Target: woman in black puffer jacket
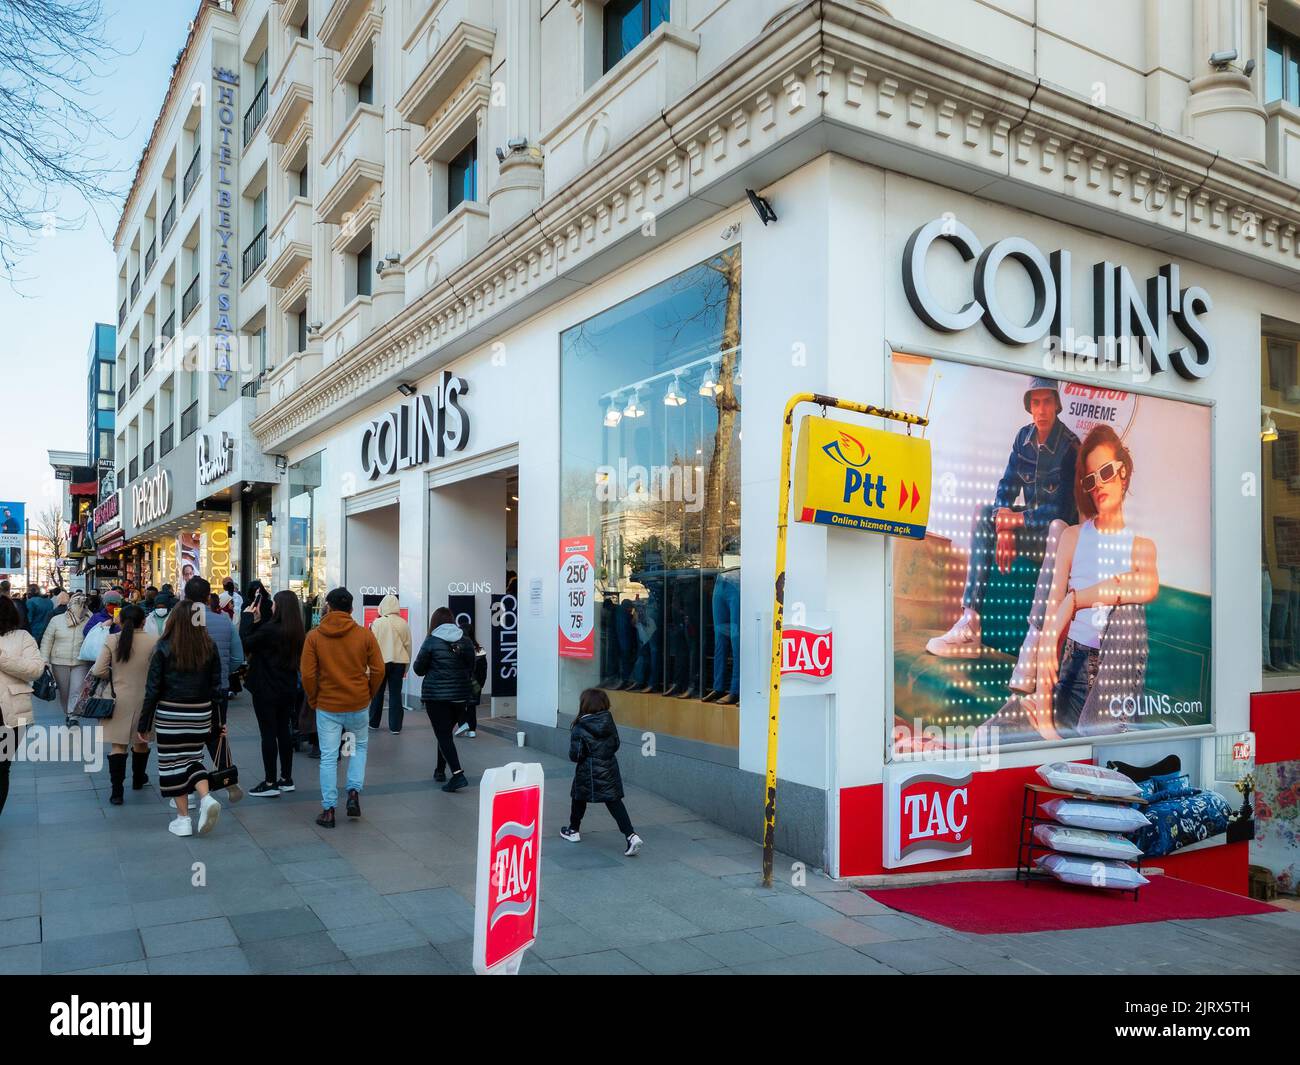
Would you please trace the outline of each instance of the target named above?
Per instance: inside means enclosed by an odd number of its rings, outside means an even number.
[[[246,684],[251,696],[261,738],[264,780],[248,792],[256,797],[275,797],[295,790],[292,773],[293,747],[291,723],[298,711],[300,658],[306,637],[300,600],[291,590],[276,593],[270,610],[266,606],[263,589],[258,585],[240,619],[240,636],[248,663]],[[276,773],[278,750],[280,773]]]
[[[421,696],[438,741],[438,752],[435,781],[444,783],[443,791],[453,792],[465,787],[468,782],[460,764],[453,737],[453,730],[458,723],[466,705],[473,697],[472,683],[476,653],[474,644],[455,623],[451,610],[443,606],[432,614],[429,635],[422,645],[412,666],[413,672],[423,678]],[[451,779],[447,779],[445,769],[449,764],[452,771]]]
[[[626,839],[625,856],[635,856],[644,843],[635,832],[623,801],[624,792],[616,754],[620,744],[617,726],[613,718],[608,697],[602,689],[586,689],[580,696],[578,717],[572,726],[569,757],[576,766],[571,792],[571,812],[569,823],[559,831],[563,838],[572,842],[580,841],[580,825],[589,802],[604,802]]]

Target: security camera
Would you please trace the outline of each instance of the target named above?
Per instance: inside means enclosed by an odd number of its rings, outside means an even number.
[[[1216,51],[1209,56],[1209,63],[1216,68],[1222,69],[1237,60],[1239,52],[1235,49]]]
[[[505,160],[505,151],[500,147],[495,148],[495,153],[499,163],[503,163]]]
[[[1256,60],[1252,58],[1246,61],[1243,68],[1243,71],[1246,77],[1251,77],[1256,69]]]

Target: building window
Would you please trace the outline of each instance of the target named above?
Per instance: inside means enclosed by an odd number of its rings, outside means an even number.
[[[475,138],[448,164],[448,198],[447,209],[449,213],[463,202],[477,200],[477,142]]]
[[[114,390],[114,364],[111,362],[99,361],[99,390],[105,392],[112,393]]]
[[[604,29],[604,69],[607,73],[661,24],[669,19],[670,0],[610,0],[603,9]]]
[[[372,245],[368,244],[355,254],[355,296],[370,296],[372,292],[372,274],[373,268]]]
[[[1300,38],[1270,23],[1268,28],[1265,76],[1265,102],[1269,103],[1283,99],[1294,106],[1300,106]]]
[[[308,171],[308,167],[305,163],[303,168],[294,174],[294,181],[293,186],[296,190],[296,195],[305,198],[309,196]]]
[[[372,64],[357,83],[358,104],[374,104],[374,68]]]
[[[1300,328],[1292,335],[1262,335],[1261,401],[1262,493],[1263,608],[1262,617],[1263,670],[1268,674],[1300,674],[1300,374]]]
[[[561,422],[561,538],[592,537],[595,561],[594,644],[589,658],[565,657],[560,662],[560,707],[573,714],[582,689],[598,685],[622,692],[618,701],[621,723],[725,748],[738,746],[742,620],[740,612],[741,426],[740,249],[735,247],[561,334]]]
[[[295,319],[297,352],[304,352],[307,348],[307,313],[305,308],[296,314]]]

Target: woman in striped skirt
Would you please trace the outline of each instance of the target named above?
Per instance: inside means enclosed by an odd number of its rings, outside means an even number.
[[[149,731],[154,731],[161,795],[174,797],[178,815],[169,825],[169,831],[178,836],[190,836],[195,831],[189,813],[189,794],[199,794],[198,834],[206,834],[215,826],[221,807],[209,793],[208,773],[204,761],[205,746],[210,737],[225,731],[215,710],[222,694],[221,663],[217,648],[206,631],[204,607],[186,599],[170,613],[162,636],[151,657],[137,739],[146,743]]]

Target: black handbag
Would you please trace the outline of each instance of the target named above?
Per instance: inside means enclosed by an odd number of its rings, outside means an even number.
[[[58,697],[59,691],[57,680],[50,666],[46,665],[42,674],[34,683],[32,690],[35,698],[45,701],[51,701]]]
[[[226,735],[221,735],[218,741],[214,757],[214,769],[208,773],[209,787],[213,790],[229,789],[238,783],[238,770],[232,761],[228,739]]]
[[[115,691],[110,670],[108,677],[94,678],[94,683],[89,689],[87,698],[79,705],[77,716],[88,719],[103,720],[110,719],[114,713],[115,705]],[[109,694],[106,698],[101,692],[107,682]]]

